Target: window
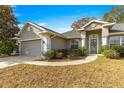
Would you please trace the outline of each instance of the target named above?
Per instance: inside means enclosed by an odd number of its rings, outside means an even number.
[[[71,40],[71,48],[78,48],[78,41],[76,40]]]
[[[121,38],[121,45],[123,45],[124,47],[124,36],[122,37]]]
[[[120,45],[120,37],[118,36],[113,36],[115,37],[110,37],[110,47],[114,45]]]

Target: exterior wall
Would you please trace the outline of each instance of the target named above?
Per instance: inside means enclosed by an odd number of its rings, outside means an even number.
[[[94,22],[92,23],[85,27],[85,30],[92,30],[102,28],[102,25],[99,23]],[[92,24],[95,24],[97,26],[93,27],[92,27]]]
[[[98,34],[99,43],[98,47],[99,45],[99,49],[101,47],[102,43],[101,35],[102,31],[101,30],[98,30],[94,31],[87,31],[86,34],[86,47],[88,50],[89,52],[89,35],[94,34]]]
[[[60,49],[66,49],[67,47],[67,40],[59,37],[57,36],[56,36],[52,38],[51,41],[51,49],[55,50]]]
[[[28,27],[21,33],[20,38],[22,40],[35,39],[39,39],[41,38],[37,35],[35,35],[37,34],[32,31],[28,31]],[[33,30],[37,31],[39,30],[34,27],[33,28],[32,26]]]

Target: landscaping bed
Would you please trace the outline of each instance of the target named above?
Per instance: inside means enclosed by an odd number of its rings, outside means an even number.
[[[87,56],[88,56],[88,52],[86,48],[84,47],[79,47],[77,48],[73,49],[75,48],[66,49],[52,50],[48,51],[44,53],[44,59],[40,59],[42,60],[51,62],[52,61],[57,61],[55,60],[60,61],[76,60],[81,59]]]
[[[124,58],[118,59],[108,59],[102,56],[101,55],[98,59],[93,62],[85,64],[70,66],[55,67],[51,66],[42,66],[28,65],[24,65],[22,64],[6,68],[0,70],[0,87],[24,87],[22,88],[29,87],[43,87],[47,88],[48,87],[59,88],[63,87],[67,88],[72,87],[78,87],[76,88],[83,87],[88,87],[86,88],[95,87],[110,88],[115,87],[119,87],[124,88]]]

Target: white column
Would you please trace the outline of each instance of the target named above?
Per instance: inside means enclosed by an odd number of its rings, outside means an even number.
[[[108,37],[106,36],[107,37],[102,37],[102,45],[107,45],[108,43],[107,44],[108,40]]]
[[[46,52],[50,50],[51,50],[51,39],[49,35],[44,35],[43,38],[44,43],[43,44],[43,48],[44,52]]]
[[[82,32],[81,33],[81,40],[82,38],[81,43],[82,47],[86,47],[85,40],[86,42],[85,38],[86,40],[86,32],[84,31]]]
[[[108,45],[108,40],[109,32],[109,28],[107,27],[102,27],[102,45]]]
[[[83,47],[85,47],[85,38],[81,40],[82,46]]]

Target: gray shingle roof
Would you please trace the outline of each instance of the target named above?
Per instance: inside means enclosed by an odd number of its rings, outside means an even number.
[[[124,32],[124,23],[119,23],[114,25],[113,25],[109,32],[112,33],[120,32]]]
[[[80,32],[75,30],[70,30],[72,31],[68,31],[64,33],[63,32],[63,36],[69,39],[72,38],[81,38],[81,36]]]
[[[57,32],[52,30],[45,27],[32,22],[30,22],[38,26],[39,27],[40,27],[47,30],[48,31],[53,32],[61,36],[63,36],[63,35]]]

